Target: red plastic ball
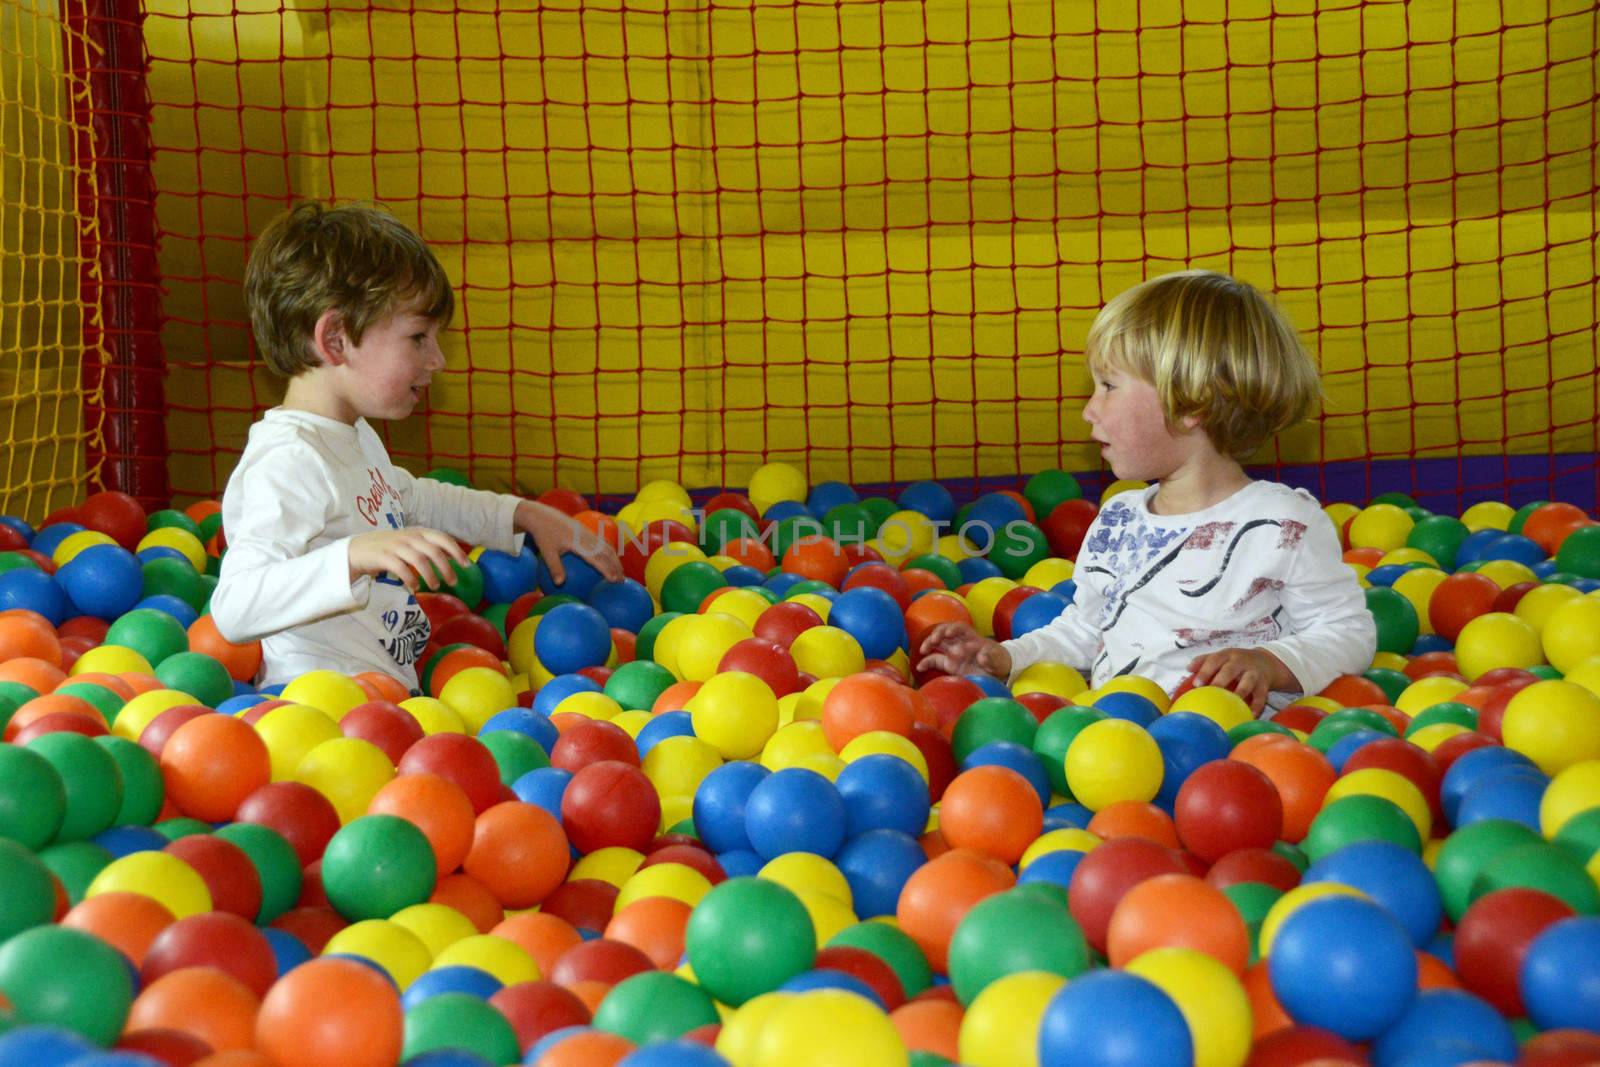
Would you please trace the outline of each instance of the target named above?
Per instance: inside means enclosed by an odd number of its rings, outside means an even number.
[[[1235,850],[1218,859],[1205,874],[1206,880],[1219,889],[1246,882],[1263,883],[1285,892],[1300,884],[1301,872],[1288,858],[1268,848],[1249,847]]]
[[[766,683],[776,696],[780,697],[800,691],[799,672],[792,655],[783,643],[759,637],[753,637],[736,642],[724,655],[718,666],[718,672],[738,671],[754,675]]]
[[[176,921],[159,934],[146,954],[140,970],[140,983],[147,986],[163,975],[188,967],[210,967],[223,971],[241,982],[258,997],[263,997],[279,975],[270,942],[250,921],[228,912],[213,911],[189,916]]]
[[[561,818],[571,843],[585,854],[607,847],[623,847],[641,851],[653,840],[661,818],[660,799],[652,783],[636,765],[607,760],[588,764],[577,771],[566,787],[561,804]]]
[[[640,760],[635,742],[623,729],[609,722],[597,720],[585,720],[574,725],[561,734],[551,750],[551,765],[575,774],[588,765],[604,761],[615,761],[639,767]]]
[[[188,863],[201,877],[209,889],[214,910],[233,914],[253,923],[259,916],[264,892],[258,869],[244,850],[226,839],[206,834],[192,834],[171,842],[162,850]]]
[[[392,763],[399,764],[411,746],[424,738],[425,732],[414,716],[404,709],[390,702],[378,700],[359,705],[347,712],[338,723],[344,737],[368,741],[382,750]]]
[[[598,933],[603,932],[613,917],[619,889],[611,883],[596,879],[576,879],[562,883],[542,903],[540,912],[562,918],[574,928]]]
[[[568,987],[579,981],[593,981],[612,986],[628,977],[654,969],[654,965],[644,953],[630,944],[598,937],[575,946],[562,955],[550,972],[550,980]]]
[[[397,766],[398,774],[434,774],[454,782],[466,793],[475,813],[481,815],[502,800],[500,775],[497,763],[487,747],[474,738],[454,733],[438,733],[424,738],[411,746]]]
[[[1482,997],[1508,1017],[1519,1017],[1525,1014],[1518,974],[1530,943],[1549,925],[1574,914],[1569,904],[1551,895],[1534,889],[1517,887],[1491,891],[1473,902],[1462,917],[1454,936],[1453,949],[1457,975],[1468,990]]]
[[[591,1019],[590,1010],[577,996],[555,982],[543,980],[517,983],[500,989],[489,998],[489,1003],[507,1019],[516,1035],[520,1050],[525,1053],[541,1038],[553,1031],[571,1026],[587,1026]]]
[[[1211,863],[1237,849],[1251,847],[1268,848],[1283,834],[1284,818],[1283,805],[1273,781],[1253,766],[1234,760],[1217,760],[1199,767],[1188,776],[1178,793],[1175,806],[1175,821],[1179,837],[1186,849]]]
[[[1441,771],[1430,753],[1407,741],[1395,738],[1374,741],[1360,747],[1344,764],[1342,774],[1349,774],[1362,769],[1384,769],[1400,774],[1416,785],[1428,802],[1434,820],[1437,825],[1443,818],[1440,797]]]
[[[283,781],[268,784],[253,792],[241,803],[236,817],[238,821],[264,825],[278,832],[293,847],[302,866],[307,865],[321,857],[328,843],[340,827],[339,817],[331,802],[320,792],[300,782]]]
[[[1081,926],[1088,941],[1101,953],[1105,952],[1112,913],[1127,891],[1147,878],[1170,873],[1190,873],[1188,867],[1175,851],[1155,842],[1140,837],[1124,837],[1108,841],[1086,853],[1075,871],[1068,890],[1069,911]]]

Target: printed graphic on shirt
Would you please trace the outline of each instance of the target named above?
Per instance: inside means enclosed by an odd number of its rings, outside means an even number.
[[[378,638],[378,643],[395,663],[402,667],[410,666],[419,660],[431,637],[431,624],[414,596],[406,590],[403,582],[386,571],[376,577],[375,583],[405,593],[404,603],[384,610],[380,616],[385,633]],[[372,486],[367,494],[357,499],[357,510],[365,520],[375,526],[382,524],[393,530],[401,529],[404,523],[399,494],[389,484],[379,468],[368,468]],[[398,601],[398,596],[390,591],[387,598]]]
[[[400,498],[398,493],[386,480],[381,470],[375,467],[368,467],[367,472],[371,482],[367,494],[357,497],[355,504],[356,512],[370,525],[377,526],[381,517],[387,517],[391,526],[398,528],[393,516],[394,512],[399,506]]]

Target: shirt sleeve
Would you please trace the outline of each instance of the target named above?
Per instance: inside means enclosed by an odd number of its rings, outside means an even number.
[[[1081,554],[1074,574],[1076,584],[1072,603],[1052,622],[1025,635],[1002,643],[1012,660],[1012,681],[1027,667],[1040,662],[1062,662],[1079,669],[1087,677],[1102,646],[1101,628],[1093,620],[1100,619],[1105,599],[1102,583],[1093,570],[1093,554]],[[1098,515],[1085,533],[1084,544],[1089,545],[1099,525]]]
[[[313,548],[312,543],[332,525],[339,504],[335,487],[320,460],[312,450],[279,446],[238,472],[224,497],[224,520],[229,542],[209,608],[220,635],[234,643],[253,641],[290,628],[365,606],[370,579],[350,580],[348,536]]]
[[[462,541],[516,555],[521,549],[524,537],[515,527],[515,512],[522,498],[511,494],[500,494],[451,484],[428,478],[417,478],[401,468],[394,467],[394,483],[400,495],[408,524],[440,530]]]
[[[1377,645],[1376,626],[1354,573],[1343,561],[1332,521],[1320,511],[1309,519],[1304,539],[1289,568],[1282,593],[1285,636],[1261,646],[1278,657],[1297,678],[1304,693],[1317,693],[1340,675],[1359,673],[1370,667]]]

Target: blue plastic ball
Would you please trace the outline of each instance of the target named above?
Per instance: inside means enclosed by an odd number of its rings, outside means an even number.
[[[898,495],[897,504],[900,509],[918,512],[937,522],[948,523],[955,517],[956,505],[950,492],[939,482],[925,480],[911,483]]]
[[[1410,1006],[1417,989],[1417,963],[1413,943],[1401,923],[1379,904],[1353,897],[1333,896],[1310,900],[1290,915],[1279,928],[1272,946],[1269,975],[1272,988],[1284,1010],[1298,1023],[1322,1027],[1352,1041],[1370,1040],[1396,1023]]]
[[[114,826],[95,835],[91,839],[94,843],[107,850],[114,860],[137,852],[148,851],[162,851],[170,842],[160,832],[145,826]]]
[[[240,693],[219,703],[215,710],[220,713],[230,715],[237,715],[262,702],[269,698],[259,693],[249,692],[247,693]]]
[[[750,587],[762,585],[766,579],[762,572],[752,567],[740,564],[729,567],[721,573],[730,586],[741,587]]]
[[[119,546],[99,544],[88,547],[69,560],[57,573],[56,578],[78,613],[110,621],[131,609],[142,598],[143,573],[137,557]]]
[[[520,776],[510,787],[520,801],[537,805],[560,821],[562,801],[573,774],[560,768],[544,767],[529,771]]]
[[[1211,719],[1191,712],[1176,712],[1159,718],[1148,726],[1148,732],[1162,753],[1164,768],[1162,783],[1156,798],[1157,803],[1174,804],[1179,789],[1190,774],[1205,764],[1228,756],[1231,746],[1226,733],[1218,723]]]
[[[657,743],[670,737],[681,736],[694,736],[691,713],[687,711],[675,710],[654,715],[640,731],[635,740],[638,754],[641,761]]]
[[[46,1064],[64,1064],[97,1051],[96,1046],[77,1034],[57,1027],[45,1025],[23,1025],[0,1036],[0,1067],[39,1067]]]
[[[758,875],[766,861],[752,850],[746,849],[738,849],[717,853],[718,862],[725,874],[730,878],[748,876],[753,877]]]
[[[548,717],[554,714],[558,705],[567,697],[579,692],[603,692],[602,686],[586,676],[574,673],[567,673],[556,677],[539,689],[534,698],[532,710]]]
[[[1435,633],[1419,635],[1409,654],[1413,657],[1430,653],[1452,651],[1454,647],[1453,643],[1441,635]]]
[[[192,605],[178,597],[168,594],[155,594],[144,598],[134,605],[133,610],[147,609],[159,611],[173,618],[185,631],[198,619],[199,614]]]
[[[1519,972],[1522,994],[1529,1018],[1541,1029],[1572,1028],[1600,1032],[1600,917],[1578,916],[1552,923],[1530,943]]]
[[[824,989],[844,990],[867,998],[881,1010],[887,1010],[882,998],[865,982],[858,978],[840,971],[823,968],[804,972],[784,982],[778,989],[784,992],[801,993]]]
[[[504,987],[502,982],[487,972],[475,967],[460,965],[451,965],[436,968],[426,971],[409,985],[402,996],[402,1008],[408,1012],[420,1004],[436,996],[447,993],[465,993],[485,1000]]]
[[[1125,971],[1094,970],[1072,979],[1049,1001],[1040,1024],[1037,1047],[1040,1067],[1192,1067],[1193,1042],[1188,1024],[1174,1001],[1155,984]]]
[[[1467,992],[1451,989],[1433,989],[1421,992],[1400,1020],[1378,1037],[1372,1048],[1374,1067],[1405,1067],[1420,1062],[1419,1057],[1439,1051],[1453,1052],[1459,1058],[1447,1062],[1466,1063],[1472,1061],[1512,1062],[1518,1058],[1518,1043],[1509,1023],[1487,1002]]]
[[[1370,840],[1347,845],[1312,864],[1303,875],[1302,883],[1327,882],[1349,886],[1363,891],[1400,921],[1414,945],[1421,947],[1428,945],[1438,933],[1443,917],[1443,903],[1438,885],[1429,869],[1417,854],[1406,848],[1386,841]]]
[[[1551,779],[1536,769],[1508,765],[1493,769],[1478,776],[1458,805],[1455,824],[1457,829],[1489,819],[1507,820],[1521,823],[1538,833],[1540,829],[1540,804]]]
[[[1442,778],[1440,791],[1442,812],[1452,826],[1457,825],[1458,809],[1467,792],[1480,776],[1498,767],[1512,765],[1537,770],[1531,760],[1516,751],[1499,746],[1485,746],[1465,753],[1453,762]]]
[[[581,557],[571,552],[562,554],[560,558],[564,573],[564,581],[557,585],[547,567],[540,567],[539,586],[546,594],[563,593],[577,597],[581,600],[587,597],[596,585],[600,584],[602,580],[600,573]]]
[[[1522,535],[1506,533],[1487,543],[1484,547],[1479,558],[1486,560],[1507,560],[1529,565],[1541,562],[1548,558],[1547,554],[1539,544]]]
[[[715,769],[701,782],[694,795],[692,812],[695,827],[701,841],[717,853],[751,850],[752,844],[747,828],[747,809],[753,792],[773,774],[761,764],[747,761],[731,761]]]
[[[987,674],[976,673],[963,676],[969,681],[973,682],[982,692],[984,697],[1011,697],[1011,692],[1004,682]]]
[[[312,958],[310,950],[301,939],[286,931],[272,927],[259,927],[271,947],[279,977]]]
[[[1506,534],[1501,530],[1489,528],[1473,532],[1463,539],[1458,549],[1455,562],[1458,569],[1464,564],[1485,559],[1484,552],[1487,547]]]
[[[806,580],[802,575],[791,572],[779,572],[768,577],[763,585],[781,598],[785,598],[795,586]]]
[[[1370,729],[1363,728],[1354,730],[1340,738],[1330,746],[1325,755],[1335,772],[1342,773],[1345,765],[1354,753],[1365,745],[1394,736]]]
[[[585,601],[603,616],[611,627],[626,630],[636,635],[656,612],[649,592],[643,585],[631,579],[626,579],[620,582],[598,584],[588,594]]]
[[[856,490],[847,484],[834,480],[821,482],[811,488],[807,498],[806,505],[810,512],[816,515],[825,515],[831,508],[841,505],[858,503],[860,498]]]
[[[835,862],[851,888],[855,914],[864,919],[896,913],[899,898],[907,881],[927,860],[916,836],[898,830],[874,829],[851,838],[839,852]]]
[[[684,1038],[654,1042],[633,1050],[618,1062],[618,1067],[730,1067],[729,1061],[712,1048],[696,1041]]]
[[[516,555],[488,548],[480,554],[477,561],[483,580],[483,598],[490,603],[509,603],[537,588],[541,571],[538,558],[529,546],[525,546]]]
[[[433,1049],[404,1060],[404,1067],[497,1067],[488,1059],[465,1049],[452,1047]]]
[[[916,837],[925,829],[930,808],[929,785],[917,769],[900,757],[888,754],[871,754],[854,761],[842,769],[834,783],[844,800],[847,816],[847,836],[851,838],[873,829],[893,829]]]
[[[1094,814],[1090,809],[1074,801],[1065,801],[1046,809],[1044,830],[1070,828],[1086,829]]]
[[[0,574],[0,610],[25,609],[43,616],[55,627],[73,615],[72,603],[55,577],[33,567],[19,567]]]
[[[604,616],[586,604],[564,602],[545,614],[534,634],[534,650],[540,662],[554,675],[570,674],[584,668],[605,665],[611,650],[610,629]]]
[[[961,560],[957,564],[957,569],[964,584],[971,584],[992,577],[1002,576],[1002,572],[996,564],[984,557],[978,556]]]
[[[807,505],[801,502],[785,500],[774,503],[762,514],[763,521],[768,524],[775,524],[787,518],[798,517],[808,517],[814,519],[818,517]]]
[[[1150,699],[1137,693],[1122,691],[1108,693],[1095,700],[1093,707],[1103,713],[1108,717],[1128,721],[1147,729],[1162,717],[1161,709]]]
[[[808,852],[831,859],[844,843],[847,821],[844,801],[835,785],[824,776],[803,768],[786,768],[768,775],[749,793],[745,814],[745,828],[754,851],[768,860],[789,852]]]
[[[524,734],[539,743],[548,755],[559,738],[559,731],[546,714],[529,708],[515,707],[499,712],[490,717],[479,731],[480,737],[496,731],[509,730]]]
[[[36,536],[36,530],[28,523],[19,517],[6,515],[8,516],[0,516],[0,524],[10,528],[22,537],[25,543],[32,543]]]
[[[908,639],[904,616],[894,598],[881,589],[869,586],[860,586],[844,592],[833,602],[827,624],[844,630],[857,640],[867,658],[882,660],[907,647]]]
[[[1018,876],[1018,885],[1039,882],[1057,886],[1063,889],[1069,889],[1072,877],[1086,853],[1072,849],[1062,849],[1036,857]]]
[[[981,552],[987,552],[993,543],[997,534],[1010,522],[1027,522],[1027,514],[1022,504],[1013,497],[1000,493],[989,493],[978,498],[968,511],[958,532],[969,541]]]
[[[88,529],[84,525],[73,522],[56,522],[40,529],[32,539],[29,547],[34,551],[47,557],[52,557],[62,541],[73,534]]]
[[[1070,606],[1071,598],[1053,590],[1039,593],[1025,599],[1017,607],[1012,616],[1011,629],[1013,640],[1048,625],[1060,616]]]
[[[155,545],[138,551],[136,558],[141,566],[160,559],[168,559],[177,560],[192,565],[188,557],[178,550],[169,546]]]

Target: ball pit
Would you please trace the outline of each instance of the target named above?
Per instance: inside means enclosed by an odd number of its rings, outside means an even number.
[[[1347,511],[1347,547],[1372,555],[1367,598],[1383,639],[1373,666],[1258,722],[1235,694],[1206,686],[1171,696],[1141,677],[1118,678],[1094,691],[1071,664],[1039,664],[1014,680],[920,676],[909,653],[936,623],[966,619],[1001,636],[1038,628],[1071,602],[1072,562],[1095,508],[1062,471],[980,499],[963,518],[1002,533],[986,543],[935,534],[957,511],[944,487],[918,482],[894,504],[774,463],[690,528],[681,487],[654,483],[635,502],[646,535],[624,553],[630,583],[607,585],[569,557],[566,587],[543,586],[533,557],[480,552],[463,589],[422,594],[436,637],[423,656],[421,697],[384,678],[310,671],[276,693],[254,691],[261,648],[222,641],[196,593],[218,543],[110,495],[84,506],[85,528],[4,529],[60,565],[6,583],[0,629],[0,1053],[18,1049],[227,1050],[243,1064],[545,1063],[796,1067],[800,1064],[1288,1064],[1323,1056],[1396,1064],[1556,1058],[1600,1027],[1592,994],[1600,872],[1600,601],[1573,582],[1600,577],[1590,518],[1568,504],[1436,516],[1389,498]],[[832,540],[861,534],[871,551]]]

